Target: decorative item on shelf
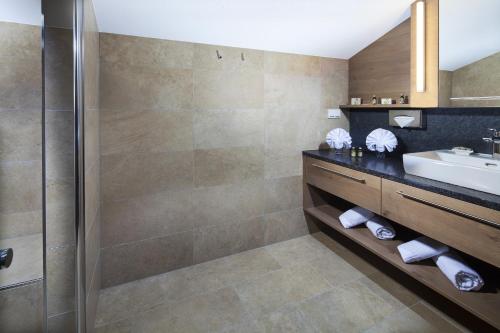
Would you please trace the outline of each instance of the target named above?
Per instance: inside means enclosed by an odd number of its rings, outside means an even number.
[[[377,157],[381,158],[385,157],[385,151],[392,152],[396,147],[398,143],[395,135],[391,132],[381,128],[379,128],[374,130],[367,136],[366,140],[366,144],[367,148],[371,151],[377,151]]]
[[[350,153],[351,157],[355,157],[357,156],[356,151],[356,147],[353,146],[351,149]]]
[[[363,157],[363,149],[362,147],[358,147],[357,152],[357,157]]]
[[[454,147],[451,149],[455,154],[460,155],[467,156],[473,153],[473,150],[471,148],[463,147]]]
[[[399,104],[407,104],[408,99],[406,95],[402,93],[400,96],[399,100]]]
[[[351,105],[361,105],[362,103],[362,99],[358,97],[353,97],[355,98],[351,98]]]
[[[371,104],[376,105],[378,103],[378,99],[377,99],[376,95],[373,95],[371,100]]]
[[[389,105],[394,103],[393,102],[392,98],[381,98],[381,104],[385,105]]]
[[[345,149],[349,149],[352,143],[352,139],[348,132],[341,128],[335,128],[328,133],[326,137],[326,142],[331,148],[335,149],[336,154],[342,154]]]

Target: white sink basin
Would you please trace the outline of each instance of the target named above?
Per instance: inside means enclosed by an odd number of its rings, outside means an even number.
[[[406,173],[465,187],[493,194],[500,195],[500,159],[496,159],[484,154],[472,154],[468,156],[459,155],[450,150],[439,150],[426,152],[403,154],[403,160],[404,168]]]

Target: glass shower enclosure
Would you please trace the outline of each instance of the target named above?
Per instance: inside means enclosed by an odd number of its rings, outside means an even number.
[[[85,332],[93,326],[99,281],[99,202],[98,105],[98,39],[92,3],[86,0],[0,0],[0,332]]]

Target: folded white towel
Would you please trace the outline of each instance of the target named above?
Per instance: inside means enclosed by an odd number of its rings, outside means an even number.
[[[361,207],[357,206],[345,212],[339,216],[339,219],[344,228],[350,228],[364,223],[374,216],[374,213],[365,209]]]
[[[367,136],[366,141],[367,148],[372,151],[383,152],[386,150],[392,152],[396,147],[398,143],[397,139],[393,133],[387,130],[380,128],[374,130]]]
[[[447,252],[433,258],[436,264],[443,273],[452,283],[455,287],[462,291],[480,290],[483,286],[484,282],[480,275],[477,272],[467,265],[459,255],[453,252]]]
[[[380,216],[374,216],[365,223],[367,227],[376,238],[383,240],[390,239],[394,238],[396,234],[394,229],[387,219]]]
[[[435,240],[429,238],[425,236],[421,236],[414,240],[401,244],[397,248],[402,258],[405,263],[409,263],[418,261],[433,257],[445,253],[450,249],[447,246]]]
[[[350,148],[352,143],[352,139],[348,132],[345,130],[341,128],[335,128],[328,133],[326,137],[326,141],[328,145],[332,148],[339,149],[346,148]]]

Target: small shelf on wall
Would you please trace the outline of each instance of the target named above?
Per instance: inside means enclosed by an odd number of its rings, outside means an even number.
[[[364,109],[371,108],[378,109],[382,109],[399,108],[397,109],[411,108],[411,104],[363,104],[359,105],[340,105],[339,107],[342,109]]]
[[[347,229],[343,228],[338,219],[342,211],[331,205],[322,205],[317,207],[303,208],[305,212],[332,228],[336,231],[357,243],[368,250],[438,293],[458,304],[462,307],[495,327],[500,328],[500,316],[498,312],[500,308],[500,286],[495,284],[500,282],[493,279],[486,279],[486,285],[480,292],[462,292],[456,289],[435,265],[415,264],[405,264],[402,260],[396,247],[404,242],[400,240],[386,240],[382,241],[375,238],[367,228],[355,228]]]

